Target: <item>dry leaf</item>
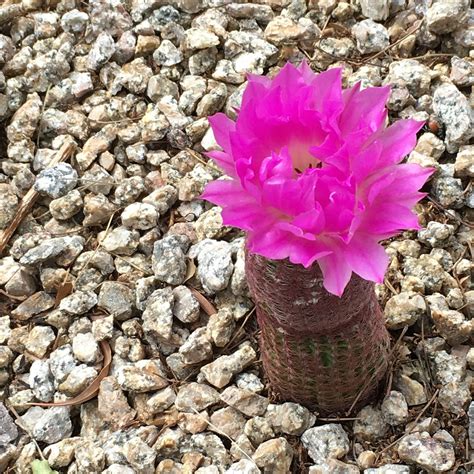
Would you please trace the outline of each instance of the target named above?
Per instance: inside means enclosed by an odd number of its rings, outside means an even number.
[[[100,384],[103,379],[108,376],[112,359],[112,355],[111,348],[108,342],[104,341],[100,341],[99,344],[101,348],[104,359],[104,363],[102,368],[98,375],[88,387],[80,394],[70,399],[63,402],[48,402],[28,403],[28,405],[33,406],[48,407],[80,405],[94,398],[98,393]]]
[[[208,316],[210,316],[216,313],[217,313],[217,311],[213,304],[201,293],[194,288],[190,287],[190,289],[200,304],[201,307],[205,312]]]
[[[194,276],[196,272],[197,268],[195,264],[193,259],[189,259],[188,261],[186,275],[184,281],[185,282],[186,282]]]
[[[54,308],[58,307],[62,299],[71,294],[73,290],[73,283],[68,279],[67,279],[58,287],[55,302]]]

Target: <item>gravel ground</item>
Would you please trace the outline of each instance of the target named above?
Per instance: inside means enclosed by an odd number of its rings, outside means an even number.
[[[474,322],[473,257],[474,159],[472,106],[474,78],[474,13],[468,0],[352,0],[258,0],[254,3],[238,3],[231,0],[5,0],[0,8],[0,385],[0,472],[30,473],[32,460],[44,458],[59,473],[345,473],[474,472],[474,426],[469,440],[469,409],[473,384],[474,350],[471,346]],[[340,417],[322,418],[297,404],[278,401],[268,389],[259,359],[258,333],[244,276],[243,235],[222,225],[219,209],[198,199],[204,185],[222,174],[202,153],[216,146],[206,117],[220,110],[234,117],[245,86],[245,73],[273,74],[287,61],[307,60],[316,71],[342,65],[345,85],[394,85],[389,103],[390,119],[413,117],[427,122],[408,161],[438,169],[426,188],[428,196],[417,209],[425,229],[404,234],[385,245],[392,259],[385,284],[376,287],[393,339],[394,350],[386,387],[378,403]]]

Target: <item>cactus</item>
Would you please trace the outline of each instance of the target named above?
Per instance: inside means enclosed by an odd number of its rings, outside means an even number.
[[[327,292],[322,285],[323,277],[317,264],[307,268],[284,261],[272,261],[247,252],[246,261],[246,270],[250,291],[256,304],[258,322],[261,332],[260,344],[264,368],[273,392],[282,399],[298,402],[325,414],[338,412],[365,404],[376,394],[387,368],[389,349],[389,336],[384,324],[383,316],[374,294],[374,284],[354,275],[341,298]]]

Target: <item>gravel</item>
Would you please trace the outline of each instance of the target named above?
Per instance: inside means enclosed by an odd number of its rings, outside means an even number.
[[[472,344],[474,305],[472,244],[474,154],[472,105],[474,17],[468,0],[408,1],[260,0],[248,3],[220,0],[45,2],[41,0],[6,0],[0,8],[0,232],[8,228],[30,188],[40,195],[0,258],[0,471],[31,472],[31,461],[41,458],[30,436],[35,439],[52,469],[74,473],[291,473],[362,472],[369,474],[448,471],[472,460],[472,451],[466,454],[466,439],[474,447],[473,408],[470,389],[474,359]],[[395,346],[392,373],[378,400],[333,422],[292,401],[274,399],[262,370],[254,315],[245,277],[243,234],[222,225],[221,209],[199,199],[206,184],[222,176],[204,153],[218,148],[207,117],[219,111],[236,118],[249,73],[274,75],[287,59],[296,63],[310,56],[315,71],[342,65],[344,85],[378,86],[391,84],[388,121],[407,118],[427,121],[407,162],[436,168],[424,190],[429,196],[416,208],[423,229],[405,232],[385,245],[391,261],[384,284],[377,285],[377,295]],[[111,346],[111,372],[99,385],[98,397],[78,408],[29,406],[31,402],[59,402],[78,395],[95,381],[104,363],[104,345]],[[65,162],[51,164],[63,144],[72,143],[75,152]],[[206,312],[196,291],[213,303],[215,310]]]

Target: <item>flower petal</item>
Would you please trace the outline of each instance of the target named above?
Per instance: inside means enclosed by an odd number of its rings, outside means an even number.
[[[342,252],[335,250],[334,252],[318,259],[318,263],[323,274],[323,285],[327,291],[337,296],[341,297],[351,277],[352,272],[344,257]]]
[[[382,283],[389,262],[389,258],[384,249],[371,235],[357,233],[353,238],[350,243],[344,251],[348,264],[356,274],[363,278],[375,282]]]

